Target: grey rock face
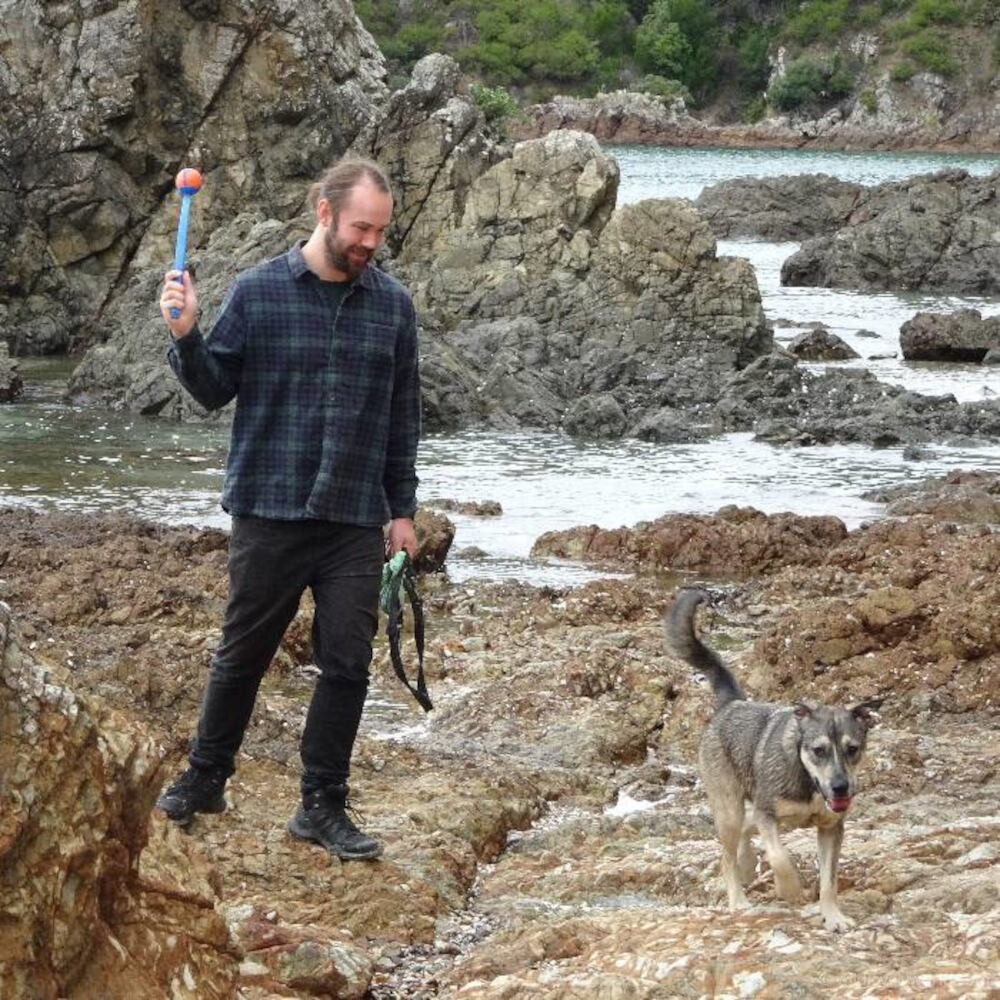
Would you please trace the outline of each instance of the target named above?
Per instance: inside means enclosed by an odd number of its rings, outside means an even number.
[[[166,360],[170,336],[160,315],[158,305],[162,275],[149,270],[138,274],[110,306],[102,323],[108,339],[90,349],[74,371],[68,386],[69,399],[79,404],[94,404],[146,414],[158,414],[175,418],[206,414],[180,387]],[[285,223],[264,219],[253,213],[239,216],[215,232],[205,249],[198,252],[192,262],[202,313],[199,321],[203,330],[210,330],[213,317],[235,275],[259,262],[284,252],[295,240],[308,232],[301,218]]]
[[[995,195],[1000,172],[984,178],[972,177],[964,170],[945,170],[931,176],[920,177],[895,185],[882,185],[852,216],[848,224],[836,232],[810,240],[782,265],[781,284],[864,289],[920,290],[990,296],[1000,291],[1000,241],[995,237],[1000,225],[1000,202]]]
[[[384,59],[347,0],[280,2],[264,7],[247,0],[176,4],[122,0],[75,6],[28,0],[2,0],[0,15],[8,41],[0,55],[0,81],[7,98],[0,107],[0,155],[6,180],[0,198],[0,335],[18,355],[50,353],[99,339],[103,310],[136,268],[166,270],[172,260],[177,207],[172,178],[181,165],[197,166],[205,175],[204,187],[192,204],[191,246],[198,248],[221,223],[250,208],[284,220],[300,211],[306,183],[349,145],[386,97]]]
[[[556,131],[545,138],[518,144],[512,155],[479,177],[469,190],[460,224],[445,235],[440,253],[423,266],[402,268],[422,311],[438,321],[423,340],[428,422],[433,427],[481,421],[494,425],[563,426],[572,433],[601,436],[637,433],[657,437],[647,418],[669,406],[716,397],[722,381],[771,346],[771,332],[764,319],[754,275],[745,260],[716,258],[714,237],[687,201],[650,201],[615,209],[618,168],[589,134]],[[683,373],[690,376],[680,388],[674,382]]]
[[[1000,317],[994,317],[983,320],[978,310],[964,309],[954,314],[937,314],[920,312],[900,327],[900,344],[904,359],[911,360],[983,362],[990,352],[1000,348]]]

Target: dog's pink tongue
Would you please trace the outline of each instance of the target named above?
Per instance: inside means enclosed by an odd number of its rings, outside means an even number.
[[[828,800],[828,805],[831,810],[835,812],[845,812],[850,806],[852,801],[850,797],[846,797],[842,798],[832,798]]]

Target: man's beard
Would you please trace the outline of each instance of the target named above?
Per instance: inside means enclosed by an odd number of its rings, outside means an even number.
[[[362,246],[342,244],[328,228],[324,243],[327,262],[332,269],[347,274],[350,279],[356,278],[366,267],[371,258],[372,253]],[[355,252],[356,256],[352,256],[351,251]]]

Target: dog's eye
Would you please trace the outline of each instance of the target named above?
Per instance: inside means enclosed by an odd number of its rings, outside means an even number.
[[[860,746],[855,744],[847,744],[845,747],[845,752],[848,757],[855,757],[859,754],[860,750]]]
[[[828,753],[828,749],[826,745],[816,745],[811,748],[813,756],[819,759],[825,758]]]

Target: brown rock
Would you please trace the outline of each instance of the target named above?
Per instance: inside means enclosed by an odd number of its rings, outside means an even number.
[[[546,533],[535,542],[531,552],[534,557],[548,556],[648,568],[695,570],[706,573],[730,576],[769,572],[787,564],[814,564],[822,559],[826,552],[846,536],[846,527],[835,517],[805,517],[789,514],[766,515],[751,508],[724,507],[711,517],[695,515],[667,515],[651,523],[611,530],[591,526]]]

